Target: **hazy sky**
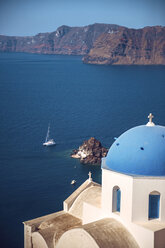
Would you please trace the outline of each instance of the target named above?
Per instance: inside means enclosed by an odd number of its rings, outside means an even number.
[[[161,25],[165,26],[165,0],[0,0],[0,34],[11,35],[33,35],[42,32],[49,32],[54,31],[63,24],[71,26],[82,26],[95,23],[102,23],[117,24],[129,27],[138,28],[154,25]]]

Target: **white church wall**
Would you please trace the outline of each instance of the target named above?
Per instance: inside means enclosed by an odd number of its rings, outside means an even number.
[[[85,224],[96,221],[102,218],[102,212],[101,208],[98,208],[88,203],[84,202],[83,207],[83,220],[82,218],[83,224]]]
[[[137,242],[140,248],[157,248],[159,247],[154,247],[154,232],[139,225],[132,223],[127,223],[127,225],[126,226],[129,231],[133,236]]]
[[[121,192],[120,212],[121,213],[116,213],[116,218],[119,219],[118,215],[119,216],[124,220],[129,221],[131,221],[132,209],[132,192],[133,178],[129,176],[114,172],[110,171],[111,170],[102,169],[102,210],[104,215],[107,216],[115,217],[115,213],[114,213],[112,208],[113,204],[113,189],[116,185],[120,188]]]
[[[154,224],[149,228],[143,226],[137,223],[124,223],[129,232],[131,233],[137,242],[140,248],[165,248],[165,228],[161,230],[154,230]]]
[[[102,168],[102,211],[104,217],[112,217],[116,219],[122,223],[129,231],[134,237],[138,243],[140,248],[159,248],[159,245],[161,248],[165,247],[161,245],[164,241],[162,236],[165,236],[160,234],[160,230],[155,231],[148,228],[142,227],[144,226],[137,223],[139,222],[143,223],[151,221],[148,219],[149,203],[149,194],[154,191],[160,192],[160,216],[159,221],[162,222],[165,220],[165,178],[157,177],[137,177],[129,176],[108,170]],[[120,212],[113,212],[113,186],[118,186],[121,191],[121,201]],[[161,240],[159,237],[155,242],[154,238],[158,237],[161,236]]]
[[[29,226],[25,224],[24,225],[24,248],[32,248],[32,235],[31,237],[32,233],[32,229],[31,226]]]
[[[139,178],[134,178],[133,181],[133,188],[132,217],[132,221],[148,221],[149,207],[149,194],[154,191],[156,191],[160,193],[160,201],[159,220],[161,221],[165,221],[165,178],[146,177],[143,177]]]

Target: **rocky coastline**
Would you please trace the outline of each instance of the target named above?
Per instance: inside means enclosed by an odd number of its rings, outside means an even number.
[[[88,54],[83,57],[84,63],[92,64],[117,65],[165,65],[165,27],[157,26],[152,27],[147,27],[140,29],[131,29],[123,27],[120,27],[117,32],[105,33],[99,36],[97,40],[95,41],[93,46],[90,50]]]
[[[156,26],[146,27],[139,29],[133,29],[117,25],[96,23],[94,24],[82,27],[71,27],[64,25],[56,29],[56,31],[47,33],[40,33],[34,36],[24,36],[24,37],[0,35],[0,52],[22,52],[44,54],[52,54],[75,55],[81,55],[84,63],[93,64],[120,65],[165,65],[165,27],[161,26]]]
[[[102,146],[100,141],[99,141],[93,137],[92,137],[88,140],[84,141],[82,145],[77,149],[73,150],[71,156],[73,158],[79,159],[82,164],[88,164],[97,165],[101,165],[101,158],[106,156],[108,151],[108,149]]]

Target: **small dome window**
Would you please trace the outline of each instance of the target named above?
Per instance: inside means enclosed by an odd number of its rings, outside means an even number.
[[[141,150],[144,150],[144,147],[140,147]]]
[[[162,137],[165,138],[165,135],[163,134],[162,133]]]
[[[116,143],[116,146],[119,146],[119,143]]]

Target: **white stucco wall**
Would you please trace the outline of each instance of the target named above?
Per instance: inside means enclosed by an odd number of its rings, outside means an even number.
[[[158,191],[160,194],[160,216],[159,220],[163,222],[165,221],[165,178],[155,177],[145,177],[141,178],[134,178],[133,181],[133,193],[132,212],[132,221],[148,221],[149,203],[149,194],[153,191]]]
[[[119,187],[121,191],[120,213],[117,214],[124,220],[131,221],[132,209],[132,192],[133,178],[122,174],[110,171],[111,170],[102,169],[102,209],[105,216],[110,217],[108,216],[113,217],[112,214],[114,215],[112,208],[113,190],[114,186],[118,186]]]
[[[165,247],[164,237],[165,235],[165,177],[135,177],[126,175],[108,170],[102,168],[102,211],[103,211],[102,215],[108,217],[112,217],[116,219],[122,223],[130,232],[134,237],[138,243],[140,248],[154,248]],[[148,219],[149,205],[149,194],[154,191],[160,192],[160,218],[155,223]],[[112,206],[113,196],[113,190],[114,186],[118,186],[121,190],[121,194],[120,213],[116,212],[117,213],[113,212]],[[159,226],[162,225],[162,227]]]
[[[31,226],[26,225],[25,223],[24,226],[24,248],[32,248],[32,235],[31,237],[32,230]]]
[[[118,186],[121,191],[121,199],[120,218],[125,219],[128,221],[148,221],[149,198],[149,194],[154,191],[160,192],[160,216],[159,220],[163,222],[165,221],[165,178],[157,177],[137,177],[129,176],[111,171],[110,170],[102,169],[102,209],[106,216],[110,216],[112,212],[113,190],[114,186]]]
[[[137,242],[140,248],[157,248],[155,247],[154,246],[154,232],[150,230],[136,224],[132,223],[127,223],[127,228],[129,231],[133,236]]]
[[[88,203],[85,203],[84,201],[83,208],[83,219],[82,217],[83,224],[85,224],[96,221],[100,219],[102,219],[103,215],[102,217],[102,212],[101,208],[98,208]]]

